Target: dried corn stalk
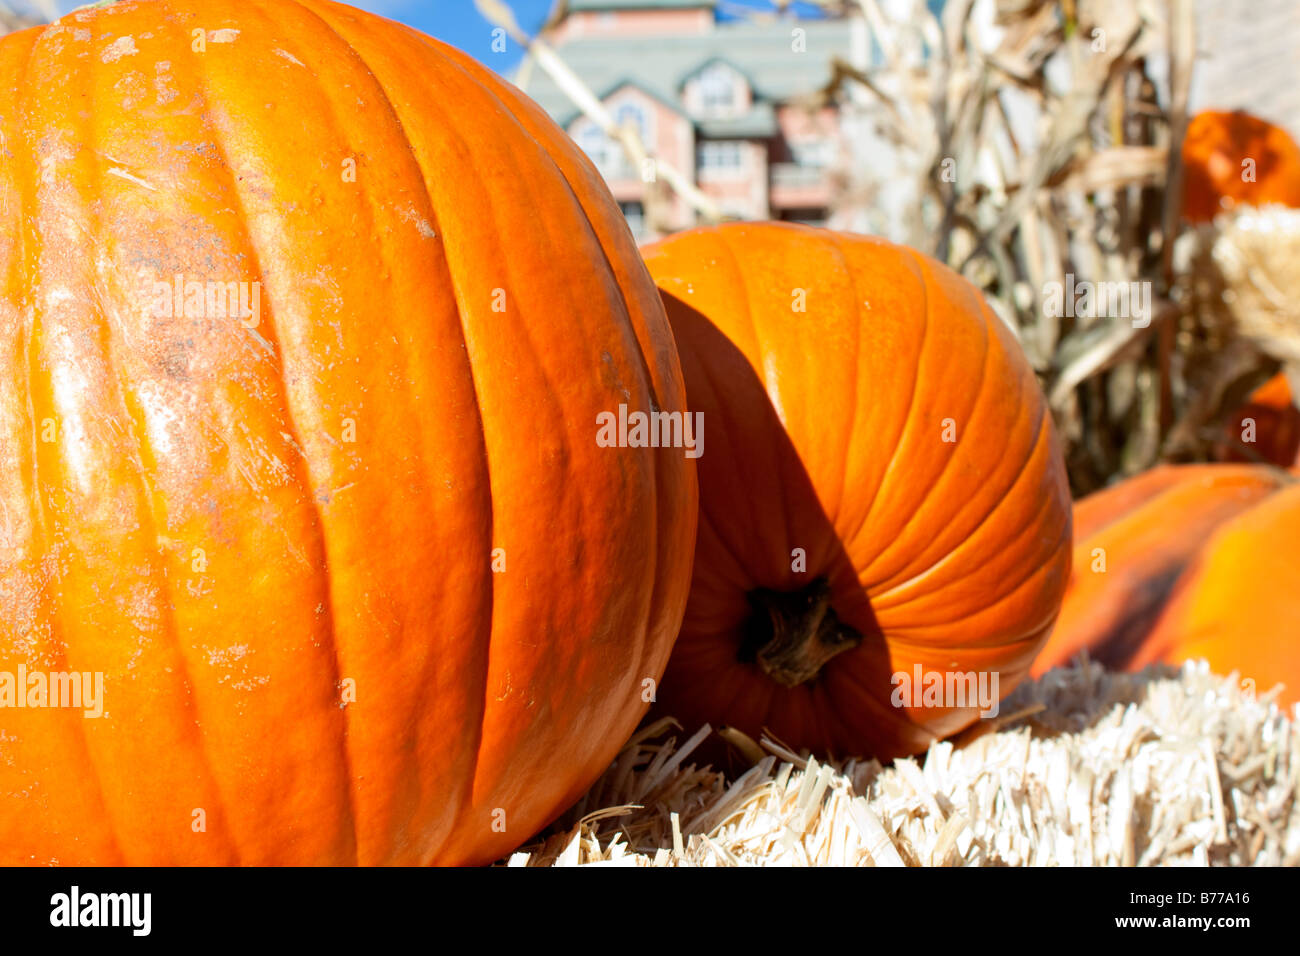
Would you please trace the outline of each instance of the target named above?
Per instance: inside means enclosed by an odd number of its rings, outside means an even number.
[[[1169,458],[1205,458],[1219,436],[1216,425],[1249,388],[1267,376],[1283,356],[1276,328],[1228,333],[1217,313],[1236,307],[1187,294],[1191,265],[1174,261],[1175,240],[1180,232],[1180,152],[1195,45],[1192,0],[949,0],[937,18],[922,0],[881,5],[875,0],[816,0],[832,14],[863,17],[879,50],[878,65],[831,63],[831,82],[807,106],[837,102],[858,134],[850,154],[875,158],[886,145],[897,153],[897,165],[882,174],[879,163],[855,162],[843,171],[844,187],[835,217],[842,226],[887,234],[947,261],[977,284],[1020,338],[1043,382],[1060,429],[1075,490],[1080,494]],[[1260,302],[1297,301],[1300,283],[1286,274],[1272,287],[1224,277],[1218,293],[1250,298],[1249,312],[1268,322]],[[1086,285],[1109,294],[1107,308],[1071,309],[1072,293]],[[881,216],[890,196],[913,197],[892,219]],[[1278,263],[1295,261],[1289,246],[1270,253]],[[1234,237],[1219,247],[1221,259],[1246,240]],[[1257,242],[1244,255],[1257,258],[1265,252]]]

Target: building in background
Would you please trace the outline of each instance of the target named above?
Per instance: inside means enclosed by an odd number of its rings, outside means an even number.
[[[620,126],[631,123],[651,152],[690,177],[727,215],[745,219],[773,219],[826,224],[835,190],[836,169],[843,159],[844,142],[838,105],[814,105],[816,93],[830,81],[833,60],[861,64],[867,39],[861,19],[799,19],[767,15],[733,20],[719,18],[717,0],[569,0],[567,14],[547,37],[567,64],[604,103]],[[621,147],[585,116],[546,74],[526,64],[517,79],[521,86],[569,132],[600,169],[640,241],[695,224],[691,208],[663,184],[644,181],[640,170],[631,168]],[[655,190],[658,231],[646,218],[649,190]]]
[[[1300,50],[1300,4],[1295,0],[1196,0],[1197,62],[1190,98],[1191,109],[1245,109],[1285,128],[1295,139],[1300,140]]]

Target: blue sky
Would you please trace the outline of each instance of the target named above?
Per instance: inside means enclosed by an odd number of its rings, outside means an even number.
[[[464,50],[500,72],[509,73],[520,59],[521,51],[510,41],[506,53],[494,53],[491,48],[491,27],[478,13],[473,0],[343,0],[350,4],[408,24]],[[554,0],[507,0],[521,26],[530,33],[535,32],[545,20]],[[728,6],[771,9],[770,0],[726,0]],[[59,11],[66,12],[85,3],[89,0],[58,0]],[[806,16],[815,10],[806,4],[796,4]]]
[[[519,61],[520,53],[513,42],[508,42],[506,54],[491,51],[491,26],[478,13],[473,0],[345,0],[350,4],[408,24],[462,49],[500,71],[507,71]],[[552,5],[552,0],[507,0],[521,26],[530,34],[536,31],[544,21]]]
[[[510,42],[506,53],[494,53],[491,48],[491,26],[478,14],[473,0],[344,0],[354,5],[406,23],[462,49],[499,71],[509,71],[518,61],[521,52]],[[521,26],[530,34],[541,26],[553,4],[553,0],[507,0]],[[728,5],[765,9],[773,8],[769,0],[727,0]],[[816,8],[800,11],[807,14]]]

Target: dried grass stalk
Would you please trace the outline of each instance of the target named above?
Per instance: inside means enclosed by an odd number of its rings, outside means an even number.
[[[1235,675],[1220,678],[1193,664],[1178,672],[1157,668],[1135,675],[1109,673],[1086,659],[1022,687],[1003,704],[1001,727],[934,745],[924,757],[883,767],[873,759],[822,763],[767,739],[748,747],[758,761],[735,780],[688,759],[707,727],[679,746],[667,720],[641,730],[579,805],[547,834],[511,857],[508,865],[734,866],[749,865],[979,866],[991,865],[1300,865],[1300,740],[1293,721],[1267,694],[1257,699],[1243,692]]]

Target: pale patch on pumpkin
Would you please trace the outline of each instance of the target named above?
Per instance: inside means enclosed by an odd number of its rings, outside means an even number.
[[[168,74],[171,67],[170,61],[158,61],[155,67],[156,76],[154,82],[157,105],[162,106],[176,99],[179,94],[172,84],[172,77]]]
[[[101,59],[105,64],[116,62],[124,56],[136,55],[139,51],[136,47],[134,38],[130,36],[124,36],[115,41],[106,48],[101,55]]]
[[[243,644],[237,644],[222,648],[203,647],[210,665],[215,666],[228,666],[243,659],[251,653],[250,645]]]
[[[128,110],[135,108],[144,98],[146,94],[144,83],[139,73],[133,72],[119,80],[113,87],[122,97],[122,108]]]
[[[266,685],[270,682],[269,676],[248,674],[249,659],[254,650],[247,644],[236,644],[225,648],[202,647],[208,662],[212,667],[224,669],[228,672],[218,678],[218,683],[230,683],[232,688],[243,691],[250,691]]]
[[[424,238],[429,239],[433,239],[437,237],[437,233],[426,219],[425,220],[413,206],[402,212],[401,216],[404,221],[410,222],[415,224],[417,229]]]
[[[107,170],[107,174],[126,180],[151,191],[156,191],[156,187],[144,180],[131,174],[125,170],[117,167],[112,167]]]
[[[150,381],[141,384],[137,391],[136,395],[146,422],[149,443],[155,455],[164,456],[171,455],[175,449],[172,438],[173,427],[180,421],[180,414],[157,383]]]
[[[208,32],[208,38],[209,42],[216,43],[233,43],[238,37],[241,31],[237,29],[228,28]]]

